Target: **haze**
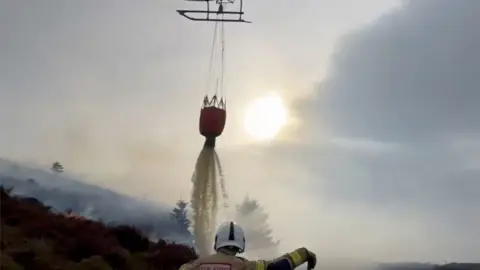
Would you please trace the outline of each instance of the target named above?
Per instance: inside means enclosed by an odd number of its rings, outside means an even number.
[[[382,261],[479,261],[480,239],[480,122],[480,60],[479,1],[424,0],[414,1],[371,0],[367,1],[302,1],[246,1],[246,18],[255,22],[250,25],[227,25],[227,78],[229,107],[226,131],[217,143],[231,197],[237,202],[247,194],[261,202],[271,215],[271,224],[285,251],[300,246],[312,247],[322,259],[342,258]],[[0,154],[11,159],[48,165],[55,160],[61,161],[67,169],[82,175],[85,180],[127,194],[169,203],[190,195],[190,177],[203,139],[198,133],[198,112],[204,94],[212,25],[190,22],[177,15],[174,10],[185,6],[181,1],[52,1],[3,0],[0,4]],[[266,144],[251,141],[242,129],[243,110],[252,100],[272,91],[281,94],[289,107],[290,123],[275,141]]]

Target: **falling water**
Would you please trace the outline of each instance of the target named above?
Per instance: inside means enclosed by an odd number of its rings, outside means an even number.
[[[219,157],[213,147],[204,147],[201,151],[197,160],[194,172],[192,178],[193,187],[191,196],[191,204],[193,211],[193,231],[196,245],[199,251],[200,256],[209,254],[213,246],[213,235],[216,225],[215,223],[219,206],[220,199],[223,199],[226,208],[228,197],[226,191],[223,173]]]

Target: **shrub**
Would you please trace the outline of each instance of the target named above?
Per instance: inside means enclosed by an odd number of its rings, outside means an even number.
[[[79,263],[78,264],[76,268],[79,270],[114,270],[99,256],[94,256],[83,260]]]
[[[1,223],[2,230],[1,249],[1,269],[14,270],[28,269],[43,270],[110,270],[148,269],[177,270],[180,265],[196,258],[195,252],[190,248],[161,240],[156,243],[151,243],[137,228],[125,225],[110,227],[100,222],[82,219],[69,218],[64,215],[53,213],[40,202],[33,199],[27,199],[12,196],[0,185],[1,207],[2,214]]]
[[[140,230],[134,227],[125,225],[121,225],[112,228],[112,231],[118,241],[122,247],[132,252],[140,252],[145,251],[149,248],[150,242],[146,237],[141,234]]]
[[[122,248],[116,247],[116,248],[112,250],[106,254],[103,255],[103,259],[114,269],[119,270],[125,270],[129,269],[130,253],[126,250]]]

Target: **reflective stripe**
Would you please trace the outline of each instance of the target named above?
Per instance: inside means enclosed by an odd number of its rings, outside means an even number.
[[[257,261],[256,264],[256,270],[266,270],[266,266],[264,261]]]
[[[292,262],[294,265],[294,267],[296,267],[302,263],[303,261],[303,259],[301,255],[298,251],[294,251],[289,254],[290,258],[291,256]]]

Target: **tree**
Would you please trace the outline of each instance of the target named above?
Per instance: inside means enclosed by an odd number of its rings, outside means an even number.
[[[248,247],[247,250],[252,253],[260,257],[267,258],[272,258],[279,254],[277,249],[279,242],[274,240],[272,235],[273,231],[268,224],[268,214],[265,213],[263,209],[259,204],[257,200],[251,199],[248,196],[244,198],[243,202],[236,207],[236,217],[235,221],[244,229]]]
[[[187,213],[188,215],[188,211],[187,207],[189,203],[183,200],[179,200],[178,202],[177,200],[176,206],[170,214],[171,219],[177,221],[180,227],[181,232],[190,234],[189,229],[191,222],[188,218]]]
[[[53,172],[60,173],[64,171],[64,167],[57,161],[53,163],[51,169]]]

